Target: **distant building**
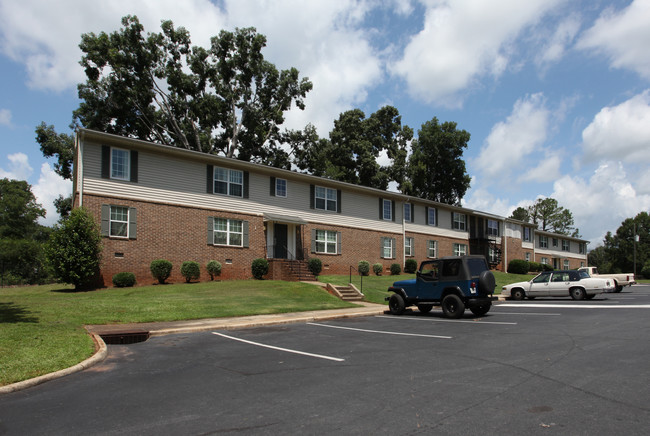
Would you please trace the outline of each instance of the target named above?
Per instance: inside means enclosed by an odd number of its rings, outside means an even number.
[[[421,260],[451,255],[484,254],[494,269],[504,270],[510,259],[523,259],[549,264],[557,268],[575,268],[586,265],[586,240],[536,230],[531,224],[490,214],[413,197],[232,159],[80,128],[77,135],[74,168],[74,206],[84,206],[94,214],[105,238],[101,271],[103,283],[109,287],[113,274],[125,271],[134,272],[140,284],[153,282],[149,268],[151,260],[165,258],[174,264],[171,281],[181,281],[180,264],[191,259],[202,265],[204,279],[208,277],[205,266],[212,259],[222,263],[222,279],[250,278],[252,260],[265,257],[271,264],[270,279],[296,279],[297,266],[312,257],[321,258],[325,274],[346,274],[362,260],[382,264],[386,270],[394,263],[404,264],[407,258]]]

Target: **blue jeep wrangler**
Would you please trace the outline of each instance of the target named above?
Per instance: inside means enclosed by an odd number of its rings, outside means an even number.
[[[415,279],[397,281],[387,290],[394,294],[386,298],[389,303],[390,314],[398,315],[402,314],[407,306],[416,305],[421,313],[428,313],[436,305],[440,305],[445,316],[449,318],[460,318],[467,307],[477,316],[485,315],[490,309],[493,301],[497,299],[493,294],[495,286],[495,279],[487,264],[485,257],[480,255],[470,255],[468,256],[452,256],[439,259],[423,261],[420,266]]]

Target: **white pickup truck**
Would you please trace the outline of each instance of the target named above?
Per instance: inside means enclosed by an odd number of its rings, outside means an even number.
[[[614,282],[615,288],[614,292],[621,292],[624,286],[628,286],[636,283],[635,278],[633,273],[611,274],[599,274],[596,267],[582,267],[577,270],[580,271],[586,271],[591,277],[606,278],[612,279]]]

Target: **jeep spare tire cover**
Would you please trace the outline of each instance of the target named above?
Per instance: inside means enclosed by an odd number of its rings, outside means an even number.
[[[479,292],[483,293],[492,294],[494,291],[496,284],[495,278],[492,272],[487,269],[480,274],[478,284],[479,288]]]

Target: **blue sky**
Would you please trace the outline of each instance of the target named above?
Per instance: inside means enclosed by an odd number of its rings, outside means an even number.
[[[615,231],[623,220],[650,208],[650,0],[525,0],[434,0],[412,1],[384,0],[348,1],[146,0],[141,1],[37,0],[0,0],[0,176],[27,180],[48,214],[44,223],[51,224],[58,218],[51,202],[60,194],[69,194],[72,185],[53,174],[53,161],[44,159],[34,139],[34,128],[42,121],[55,125],[58,131],[68,133],[72,111],[77,107],[76,84],[84,80],[78,47],[81,33],[117,30],[122,16],[135,13],[148,31],[160,31],[160,20],[169,19],[191,31],[193,44],[205,46],[221,29],[254,26],[269,39],[263,55],[279,68],[296,67],[315,84],[306,100],[307,110],[289,112],[285,125],[295,129],[312,122],[325,137],[341,112],[359,107],[368,115],[387,103],[399,109],[403,122],[417,131],[427,120],[454,121],[472,137],[464,156],[473,184],[463,200],[463,206],[507,216],[518,206],[527,206],[540,197],[554,197],[574,214],[575,224],[594,249],[608,231]]]

